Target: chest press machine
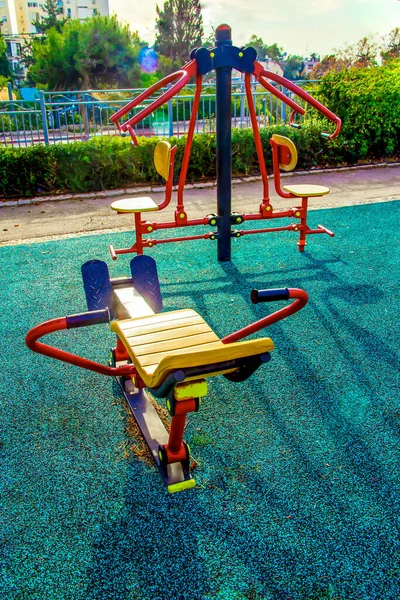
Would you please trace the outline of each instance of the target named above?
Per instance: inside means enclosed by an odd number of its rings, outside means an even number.
[[[155,146],[154,162],[157,172],[165,181],[165,199],[158,204],[150,197],[129,197],[112,202],[111,208],[119,214],[131,214],[134,218],[135,241],[131,247],[117,249],[110,245],[111,258],[117,261],[118,255],[132,253],[143,254],[146,249],[162,244],[204,239],[217,241],[219,261],[231,260],[231,239],[250,235],[286,231],[299,233],[298,250],[304,252],[307,236],[315,234],[327,234],[333,238],[334,233],[322,225],[312,228],[307,223],[308,201],[309,197],[320,197],[329,193],[328,187],[312,184],[280,186],[280,170],[289,171],[295,168],[297,161],[297,148],[291,139],[274,134],[271,140],[275,189],[280,197],[293,199],[295,206],[284,210],[276,210],[271,202],[267,169],[254,91],[262,88],[284,106],[292,109],[289,120],[289,126],[300,129],[302,124],[295,122],[296,115],[306,115],[305,104],[334,124],[334,131],[321,133],[324,139],[335,139],[341,130],[341,119],[304,90],[287,79],[265,69],[256,59],[257,53],[253,47],[241,48],[232,45],[230,26],[223,24],[216,29],[215,48],[195,48],[191,53],[189,62],[178,71],[169,75],[135,97],[109,118],[121,135],[130,135],[134,146],[139,145],[134,128],[152,113],[173,99],[191,80],[195,80],[195,89],[184,149],[181,160],[173,220],[148,220],[156,213],[164,210],[170,203],[173,189],[174,163],[177,149],[164,140]],[[189,218],[184,201],[184,194],[194,134],[198,125],[197,119],[201,104],[203,78],[215,70],[215,109],[217,193],[217,214],[210,214],[197,218]],[[242,73],[244,89],[262,183],[262,196],[258,211],[235,213],[231,211],[232,179],[232,69]],[[167,237],[150,237],[154,232],[189,227],[197,227],[196,234]],[[254,228],[237,228],[245,222],[254,222],[259,225]],[[217,229],[201,233],[197,226],[209,226]],[[293,223],[278,225],[280,219],[296,219]],[[294,97],[299,98],[303,105],[298,104]],[[139,106],[141,111],[132,114]],[[260,228],[262,222],[269,226]]]
[[[137,255],[130,262],[131,276],[111,280],[106,262],[95,260],[82,265],[82,276],[89,312],[49,320],[31,329],[26,336],[26,344],[32,351],[103,375],[115,377],[138,425],[170,494],[196,486],[189,469],[189,447],[183,439],[187,413],[199,411],[201,400],[207,393],[207,378],[221,375],[233,382],[241,382],[249,377],[263,364],[269,361],[274,345],[269,337],[248,340],[244,338],[296,312],[305,306],[309,297],[303,290],[288,288],[250,292],[252,303],[293,300],[291,304],[222,338],[218,336],[196,311],[189,309],[161,312],[163,307],[160,286],[155,261],[151,256]],[[116,346],[112,350],[110,364],[104,365],[38,341],[41,337],[56,331],[89,326],[111,322],[111,329],[117,336]],[[156,398],[165,398],[171,421],[169,432],[164,428],[149,394]]]

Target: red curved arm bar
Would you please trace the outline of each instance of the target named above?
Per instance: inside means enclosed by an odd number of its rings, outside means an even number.
[[[197,73],[196,78],[196,88],[192,108],[192,113],[190,119],[189,126],[182,163],[178,186],[177,197],[177,211],[184,210],[183,194],[191,151],[196,122],[202,89],[202,76]]]
[[[48,345],[37,341],[41,337],[53,332],[67,329],[67,317],[62,317],[45,322],[31,329],[26,336],[26,344],[29,349],[40,354],[86,369],[105,375],[112,376],[130,376],[135,374],[135,368],[131,365],[120,367],[109,367]]]
[[[259,83],[267,90],[293,109],[296,112],[302,115],[304,115],[306,111],[303,108],[290,98],[281,92],[266,80],[262,74],[258,75],[255,72],[254,74]],[[266,70],[265,73],[269,73]]]
[[[264,318],[257,321],[221,339],[224,344],[235,342],[242,339],[247,336],[269,326],[274,323],[287,317],[301,310],[308,303],[308,295],[304,290],[293,288],[288,288],[289,293],[289,297],[296,300],[288,306],[281,309]]]
[[[294,121],[295,116],[296,112],[297,111],[293,110],[290,115],[289,122],[289,124],[295,126]]]
[[[247,101],[253,130],[257,155],[260,168],[260,171],[263,183],[263,201],[269,201],[269,193],[268,178],[264,155],[262,145],[260,134],[258,126],[256,112],[253,98],[251,90],[251,76],[247,72],[245,75],[245,88]]]
[[[174,168],[175,157],[177,150],[177,146],[174,146],[171,150],[170,156],[170,160],[168,180],[166,182],[166,189],[165,198],[163,202],[158,205],[158,210],[162,210],[169,205],[172,195],[173,182]]]
[[[269,86],[272,90],[267,87],[268,82],[265,81],[265,77],[285,87],[303,99],[336,125],[335,132],[328,137],[333,140],[339,134],[341,127],[341,119],[323,105],[304,90],[292,82],[283,77],[264,69],[261,64],[255,61],[255,68],[253,73],[260,84],[270,91],[295,110],[301,114],[305,113],[304,109],[299,110],[291,104],[292,101],[269,84]]]
[[[116,125],[118,130],[124,132],[129,131],[132,137],[131,129],[135,125],[157,109],[180,91],[197,72],[197,63],[193,60],[186,64],[182,69],[167,76],[147,89],[110,117],[110,120]],[[179,79],[174,85],[148,106],[122,124],[119,123],[120,118],[127,114],[132,108],[141,104],[146,99],[161,88],[176,80]]]
[[[134,146],[138,146],[139,145],[138,142],[136,135],[133,129],[129,124],[126,128],[130,135],[132,140],[132,142]]]

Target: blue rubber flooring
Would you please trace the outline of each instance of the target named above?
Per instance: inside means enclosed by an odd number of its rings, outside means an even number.
[[[169,497],[156,469],[131,453],[126,414],[117,386],[108,378],[31,353],[23,344],[27,330],[41,321],[86,310],[79,265],[92,258],[108,260],[112,276],[129,275],[129,256],[110,261],[107,247],[132,245],[131,234],[95,235],[0,249],[1,354],[2,358],[0,460],[1,509],[0,598],[7,600],[184,600],[400,600],[400,526],[399,243],[400,201],[310,213],[310,224],[321,223],[336,232],[336,237],[312,236],[304,254],[297,253],[296,234],[289,232],[246,237],[233,241],[231,264],[216,262],[216,242],[202,241],[157,246],[151,253],[157,260],[166,309],[190,307],[198,310],[221,337],[283,305],[251,305],[250,292],[252,288],[301,287],[309,293],[309,304],[299,313],[267,329],[276,347],[271,361],[243,383],[235,384],[223,378],[213,379],[199,413],[190,415],[185,437],[198,464],[194,474],[198,488]],[[52,334],[49,343],[105,363],[114,340],[106,325]]]

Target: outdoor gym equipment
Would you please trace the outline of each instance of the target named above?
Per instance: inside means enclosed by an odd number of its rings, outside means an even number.
[[[176,149],[164,145],[161,151],[157,145],[155,161],[157,169],[166,181],[166,198],[159,206],[150,198],[129,198],[112,203],[112,208],[118,212],[134,214],[136,239],[132,247],[121,249],[110,248],[112,258],[117,260],[117,255],[128,253],[143,254],[143,249],[162,243],[199,239],[217,239],[219,261],[229,261],[231,257],[231,238],[245,235],[278,231],[298,231],[300,235],[298,246],[300,251],[304,250],[307,235],[326,233],[333,237],[332,232],[320,225],[315,229],[310,229],[307,224],[308,197],[320,196],[329,192],[328,187],[308,185],[279,187],[279,168],[294,168],[294,156],[297,152],[293,142],[282,136],[272,144],[274,155],[274,176],[278,194],[286,198],[302,198],[301,205],[287,210],[275,211],[269,197],[268,178],[251,86],[251,76],[261,86],[292,109],[289,122],[294,128],[302,127],[293,121],[296,114],[303,115],[307,112],[288,95],[295,94],[335,124],[335,130],[331,133],[321,133],[324,138],[333,139],[338,135],[341,127],[341,120],[304,90],[285,78],[266,70],[256,60],[255,48],[239,48],[232,45],[230,26],[221,24],[216,31],[216,47],[211,49],[201,48],[191,51],[191,60],[178,71],[169,75],[143,92],[114,114],[111,118],[122,135],[131,135],[134,144],[138,144],[133,127],[172,98],[195,76],[196,88],[177,190],[177,203],[173,221],[157,223],[142,220],[141,213],[161,210],[169,204],[172,192],[173,162]],[[216,71],[216,134],[217,156],[217,214],[198,219],[189,219],[185,209],[183,196],[202,88],[202,78],[212,70]],[[253,214],[231,214],[232,126],[231,103],[232,68],[244,74],[245,89],[263,186],[263,196],[258,212]],[[142,237],[156,230],[190,226],[205,225],[216,227],[216,231],[199,235],[161,239],[152,239]],[[231,228],[247,221],[271,220],[281,218],[294,218],[300,221],[286,226],[251,230],[240,230]],[[171,84],[170,88],[150,104],[132,116],[130,112],[162,88]],[[287,89],[287,95],[276,88],[275,83]]]
[[[82,265],[82,276],[89,312],[53,319],[31,329],[26,336],[26,344],[31,350],[52,358],[117,379],[126,400],[166,484],[171,493],[194,487],[195,483],[190,471],[189,448],[183,437],[187,413],[198,411],[202,399],[207,393],[207,379],[221,374],[233,382],[245,381],[260,366],[270,360],[270,352],[275,348],[272,340],[267,337],[242,341],[246,337],[296,312],[306,305],[308,298],[304,290],[287,288],[251,292],[252,303],[294,299],[291,304],[220,339],[198,313],[191,309],[162,312],[162,299],[155,261],[151,256],[135,256],[130,263],[131,277],[111,279],[106,262],[95,260]],[[38,341],[41,337],[56,331],[110,322],[112,332],[117,334],[116,346],[111,353],[111,361],[107,366]],[[156,398],[166,398],[166,405],[171,416],[170,432],[166,431],[146,390]]]

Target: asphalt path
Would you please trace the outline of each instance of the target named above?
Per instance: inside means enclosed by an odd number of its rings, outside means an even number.
[[[101,197],[88,196],[84,198],[43,202],[0,208],[0,245],[18,244],[97,232],[122,231],[132,229],[133,219],[129,214],[119,215],[110,209],[111,202],[117,198],[107,194]],[[324,185],[330,188],[330,194],[320,198],[311,198],[309,202],[310,209],[328,208],[400,200],[400,165],[368,168],[359,168],[326,172],[315,171],[310,174],[294,174],[289,178],[283,180],[283,184],[315,184]],[[248,213],[257,211],[262,195],[262,185],[260,180],[236,183],[232,184],[232,212]],[[190,218],[198,218],[217,211],[216,186],[202,189],[197,188],[186,190],[184,196],[186,212]],[[148,213],[148,220],[156,222],[173,220],[175,193],[169,207],[159,212]],[[274,209],[282,209],[297,205],[293,199],[288,200],[278,197],[273,188],[273,181],[270,179],[270,196]],[[153,192],[144,194],[153,198],[157,204],[163,201],[163,192]]]

